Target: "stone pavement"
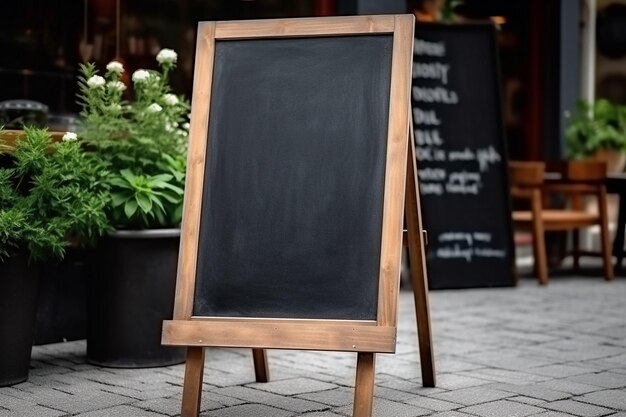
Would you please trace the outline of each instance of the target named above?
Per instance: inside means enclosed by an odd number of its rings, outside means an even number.
[[[374,415],[380,417],[436,416],[441,417],[481,416],[488,417],[538,416],[545,417],[579,416],[584,417],[607,416],[626,417],[626,280],[623,276],[610,283],[595,277],[553,277],[549,287],[539,287],[533,279],[522,279],[517,288],[435,291],[430,295],[437,369],[437,388],[422,388],[418,358],[416,328],[411,293],[401,291],[397,354],[377,355]],[[98,368],[84,362],[85,342],[81,341],[34,347],[29,381],[12,387],[0,388],[0,417],[42,417],[65,416],[101,417],[144,417],[177,416],[180,412],[184,366],[135,370]],[[288,351],[269,351],[271,383],[255,383],[251,354],[247,349],[208,349],[207,354],[201,416],[206,417],[326,417],[351,416],[356,355],[347,353]]]

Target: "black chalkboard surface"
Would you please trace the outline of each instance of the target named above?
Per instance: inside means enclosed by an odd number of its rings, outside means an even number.
[[[392,35],[375,35],[216,42],[206,169],[203,196],[194,307],[194,316],[261,317],[376,320],[384,178],[391,69]]]
[[[515,285],[512,225],[510,219],[510,203],[506,170],[507,160],[502,118],[498,59],[495,44],[495,29],[492,25],[473,24],[445,25],[420,23],[416,25],[413,62],[412,101],[414,132],[424,227],[428,232],[427,260],[430,289],[506,286]]]

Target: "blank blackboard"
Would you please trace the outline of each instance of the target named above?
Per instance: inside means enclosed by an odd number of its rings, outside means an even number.
[[[331,350],[362,352],[394,352],[395,345],[402,234],[410,125],[410,77],[414,22],[413,15],[385,15],[199,23],[195,65],[189,150],[174,319],[164,322],[162,342],[169,345]]]
[[[513,241],[507,174],[507,157],[503,127],[498,57],[495,45],[495,29],[492,25],[472,24],[438,25],[440,24],[416,24],[413,64],[412,99],[414,133],[424,228],[428,231],[427,261],[430,289],[515,285]]]
[[[377,303],[392,46],[392,35],[289,39],[216,41],[207,149],[194,306],[194,315],[201,316],[349,319],[375,320]]]

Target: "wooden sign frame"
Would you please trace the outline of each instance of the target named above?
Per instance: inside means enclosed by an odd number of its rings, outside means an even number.
[[[268,380],[267,361],[264,348],[347,351],[358,353],[354,416],[371,416],[374,380],[374,353],[395,353],[397,325],[397,307],[406,187],[417,189],[413,153],[409,152],[410,94],[414,17],[410,15],[386,15],[378,16],[335,17],[199,23],[196,55],[189,152],[176,295],[173,319],[163,322],[162,344],[188,347],[187,361],[183,394],[182,417],[198,416],[202,384],[205,346],[253,348],[257,381]],[[378,303],[376,320],[336,320],[320,319],[240,317],[199,317],[193,315],[194,296],[201,218],[215,47],[218,40],[291,38],[369,35],[374,34],[393,34],[388,128],[384,188],[381,245],[378,286]],[[423,369],[429,367],[424,385],[434,386],[429,324],[422,245],[418,203],[415,194],[413,198],[408,195],[407,204],[411,204],[414,215],[406,216],[409,227],[409,246],[412,254],[414,283],[421,281],[422,286],[417,288],[421,305],[418,309],[426,308],[426,314],[418,313],[418,324],[426,318],[428,326],[420,325],[420,343]],[[422,342],[422,328],[428,331],[428,341]],[[407,181],[407,172],[412,173],[412,180]]]

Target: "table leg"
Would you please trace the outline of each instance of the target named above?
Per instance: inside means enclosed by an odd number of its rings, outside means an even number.
[[[617,260],[615,265],[615,269],[618,270],[621,266],[622,261],[624,257],[624,241],[625,237],[626,217],[626,193],[619,193],[619,204],[618,219],[616,227],[616,232],[613,244],[613,249],[612,251]]]

